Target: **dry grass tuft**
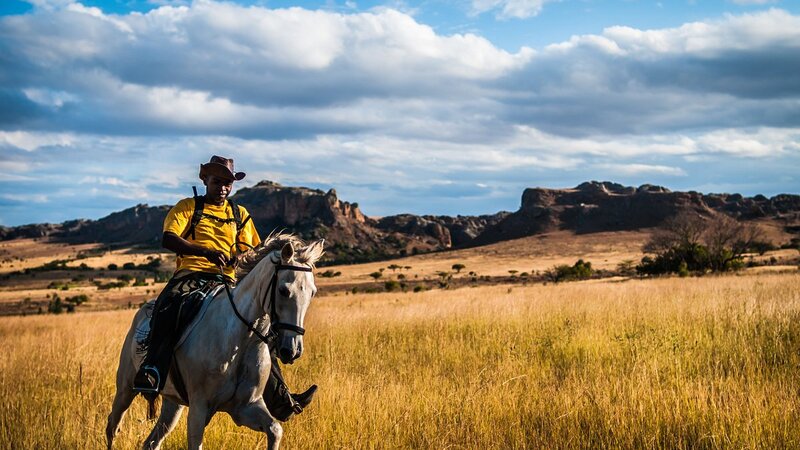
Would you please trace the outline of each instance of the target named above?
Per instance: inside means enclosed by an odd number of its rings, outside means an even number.
[[[306,355],[286,370],[288,381],[299,390],[314,382],[321,386],[317,401],[304,413],[285,425],[284,446],[295,449],[340,448],[795,448],[800,447],[798,396],[800,353],[800,274],[760,275],[515,287],[500,286],[409,294],[383,294],[321,298],[313,304],[307,323]],[[105,419],[111,402],[117,355],[133,312],[118,312],[0,319],[0,345],[5,351],[0,365],[0,448],[102,448]],[[205,436],[207,448],[252,448],[266,445],[264,436],[236,426],[222,414],[212,421]],[[135,448],[149,431],[143,400],[137,400],[124,422],[115,448]],[[185,447],[185,424],[181,424],[164,448]]]

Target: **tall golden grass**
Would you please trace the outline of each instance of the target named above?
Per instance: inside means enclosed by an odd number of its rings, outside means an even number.
[[[313,304],[307,323],[306,355],[286,370],[289,383],[298,390],[313,382],[321,386],[316,400],[308,410],[285,425],[284,445],[293,449],[342,448],[775,448],[800,447],[800,274],[766,275],[504,287],[485,287],[411,294],[377,294],[321,298]],[[0,319],[0,445],[4,448],[103,448],[103,431],[112,396],[118,351],[133,312],[119,312]],[[265,436],[237,426],[221,413],[207,427],[206,448],[250,448],[266,446]],[[124,422],[114,448],[136,448],[149,431],[143,400],[137,399]],[[184,421],[166,442],[165,449],[186,447]]]

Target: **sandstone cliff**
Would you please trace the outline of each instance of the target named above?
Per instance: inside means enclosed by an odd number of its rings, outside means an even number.
[[[572,230],[579,233],[639,229],[659,226],[666,219],[687,210],[706,215],[722,213],[746,220],[759,219],[779,220],[791,233],[800,230],[800,196],[784,194],[769,198],[760,195],[750,198],[735,194],[702,194],[695,192],[674,192],[659,186],[645,185],[635,188],[609,182],[587,182],[571,189],[528,188],[524,190],[519,211],[479,216],[442,216],[401,214],[377,219],[365,216],[360,210],[358,204],[340,200],[335,190],[324,191],[300,187],[286,187],[270,181],[263,181],[252,187],[241,189],[231,198],[248,209],[260,234],[264,236],[274,230],[289,230],[307,240],[326,238],[326,261],[358,262],[459,247],[482,245],[557,230]],[[47,236],[71,242],[100,242],[108,244],[134,244],[159,246],[163,221],[170,207],[138,205],[97,220],[75,220],[57,224],[36,224],[10,228],[0,227],[0,239]]]

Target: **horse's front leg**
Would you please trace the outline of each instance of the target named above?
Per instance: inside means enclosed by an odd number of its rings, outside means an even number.
[[[189,408],[187,422],[188,448],[191,450],[201,450],[204,432],[204,430],[210,420],[212,413],[209,407],[202,403],[198,402],[196,403],[192,403]]]
[[[240,407],[231,413],[231,415],[235,423],[240,426],[245,426],[254,430],[263,432],[267,434],[269,450],[278,450],[283,433],[283,429],[279,422],[270,415],[262,398],[258,398],[258,400]]]

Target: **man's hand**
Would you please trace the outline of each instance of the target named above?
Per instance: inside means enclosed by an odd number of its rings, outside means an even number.
[[[179,255],[190,255],[203,257],[213,264],[220,267],[226,266],[229,260],[229,256],[224,252],[207,248],[197,244],[192,243],[170,232],[164,232],[162,240],[162,246],[174,252]]]
[[[226,266],[228,262],[228,256],[224,252],[212,250],[208,250],[203,256],[209,261],[213,264],[217,266],[222,267]]]

